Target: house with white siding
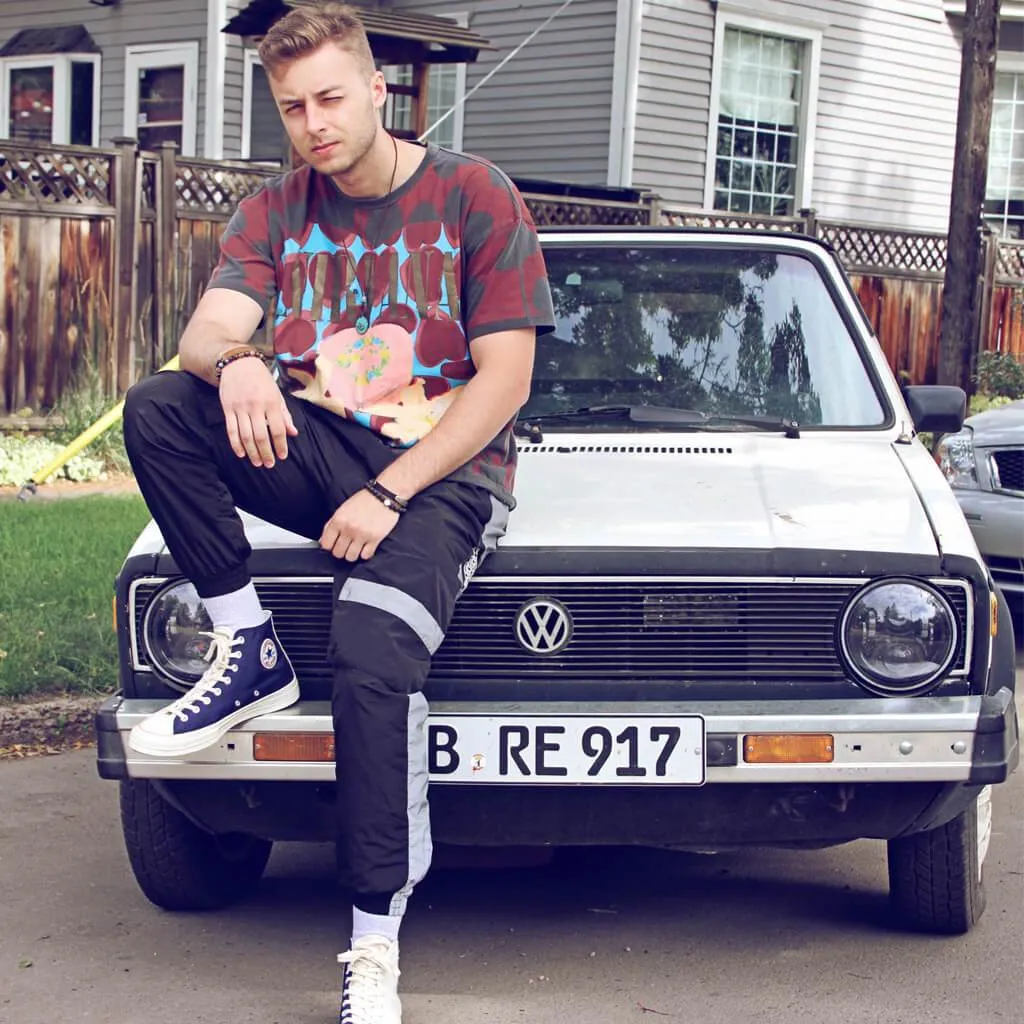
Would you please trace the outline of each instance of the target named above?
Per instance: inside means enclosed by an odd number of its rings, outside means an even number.
[[[518,178],[653,191],[669,204],[784,216],[809,207],[828,219],[940,233],[947,228],[960,78],[960,37],[965,0],[537,0],[370,0],[362,5],[376,17],[419,15],[443,16],[482,44],[470,60],[432,65],[425,122],[432,124],[457,103],[456,112],[430,133],[434,142],[486,156]],[[108,145],[115,136],[135,136],[145,148],[171,139],[183,155],[274,163],[283,159],[282,134],[255,48],[259,33],[230,29],[275,0],[5,0],[0,5],[0,136],[68,144]],[[999,231],[1015,238],[1024,234],[1024,1],[1003,0],[986,212]],[[387,113],[392,127],[410,129],[410,101],[398,96]],[[410,86],[414,69],[397,63],[385,69],[395,86]]]

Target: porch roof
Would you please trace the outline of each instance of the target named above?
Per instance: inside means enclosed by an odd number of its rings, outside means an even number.
[[[23,56],[35,56],[49,54],[78,53],[96,53],[100,51],[85,26],[80,24],[25,28],[15,33],[0,49],[0,57],[5,58]]]
[[[382,62],[405,63],[409,62],[438,63],[474,62],[480,50],[496,49],[488,40],[447,18],[402,11],[355,7],[364,26],[375,57]],[[302,5],[303,0],[252,0],[221,29],[223,33],[259,39],[269,27],[293,7]]]

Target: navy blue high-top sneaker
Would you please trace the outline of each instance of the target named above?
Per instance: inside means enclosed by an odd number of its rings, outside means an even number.
[[[299,686],[292,667],[277,637],[270,612],[265,612],[264,622],[257,626],[230,632],[218,631],[202,634],[212,639],[206,658],[212,663],[197,683],[183,696],[133,727],[128,742],[137,751],[152,756],[176,756],[195,753],[216,742],[239,723],[265,713],[282,710],[299,700]]]

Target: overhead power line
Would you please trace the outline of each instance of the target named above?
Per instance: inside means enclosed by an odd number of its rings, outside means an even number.
[[[512,51],[467,92],[461,98],[419,137],[417,141],[422,142],[446,120],[453,114],[477,91],[511,60],[559,15],[575,1],[573,0],[564,0],[560,7],[551,14]]]

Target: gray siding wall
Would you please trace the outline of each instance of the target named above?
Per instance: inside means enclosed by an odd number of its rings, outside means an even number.
[[[205,57],[207,26],[207,0],[136,0],[114,7],[98,7],[81,0],[0,0],[0,45],[23,28],[71,24],[84,24],[102,52],[100,145],[109,145],[111,139],[123,133],[125,47],[131,45],[156,44],[199,41],[197,151],[201,153],[205,126],[204,112],[205,94]]]
[[[708,0],[679,0],[664,2],[644,2],[638,78],[632,186],[653,190],[668,201],[695,206],[703,205],[715,16]]]
[[[894,0],[871,5],[855,0],[751,0],[733,5],[752,15],[819,26],[823,31],[812,184],[812,205],[825,217],[940,231],[947,227],[960,69],[959,39],[939,0]],[[703,206],[715,17],[710,0],[648,0],[644,4],[633,185],[655,189],[669,201]]]
[[[616,22],[616,0],[577,0],[469,99],[464,112],[464,150],[491,159],[510,174],[588,184],[606,184]],[[392,8],[437,15],[470,14],[469,28],[494,44],[496,51],[482,51],[477,63],[467,65],[467,92],[561,5],[561,0],[392,0]]]
[[[960,71],[960,45],[939,4],[926,0],[891,0],[885,5],[872,6],[850,0],[828,0],[819,11],[828,21],[823,40],[812,203],[823,216],[941,232],[947,229],[955,139]],[[773,5],[806,17],[817,9],[813,2]]]

